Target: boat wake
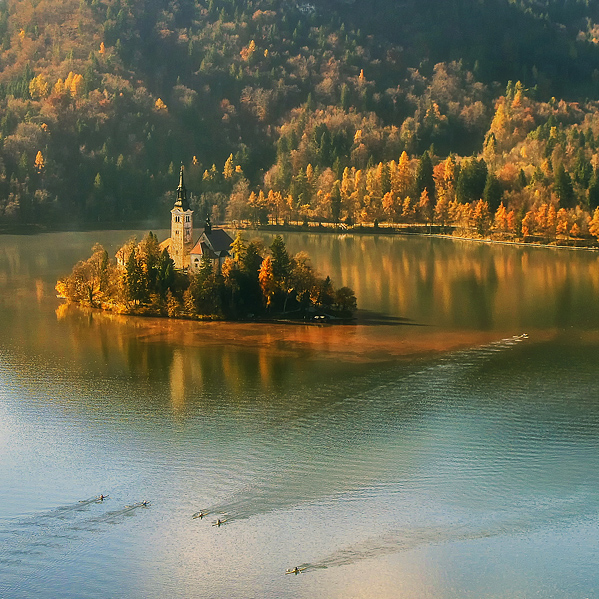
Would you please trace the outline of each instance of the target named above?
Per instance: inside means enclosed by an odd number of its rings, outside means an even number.
[[[143,501],[121,509],[109,511],[97,516],[89,516],[90,509],[95,506],[100,507],[108,496],[100,495],[59,507],[24,520],[9,522],[7,528],[0,529],[0,565],[18,563],[25,557],[43,553],[44,549],[56,549],[64,545],[68,541],[72,541],[80,538],[79,531],[88,530],[103,522],[116,522],[118,518],[142,507],[147,507],[150,503]]]
[[[598,513],[589,511],[587,504],[577,500],[565,503],[561,507],[542,510],[536,514],[527,510],[515,514],[510,518],[490,517],[486,523],[476,525],[460,522],[446,525],[426,526],[394,530],[338,550],[319,560],[303,563],[297,566],[303,573],[317,570],[350,565],[365,560],[378,558],[397,553],[410,551],[421,547],[468,541],[473,541],[502,536],[511,536],[531,534],[549,527],[566,526],[580,519],[581,511],[586,511],[589,517],[596,517]]]

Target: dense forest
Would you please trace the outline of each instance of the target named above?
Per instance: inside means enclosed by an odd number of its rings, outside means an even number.
[[[172,204],[178,164],[184,163],[192,206],[200,218],[261,222],[293,220],[344,223],[416,222],[458,226],[484,235],[491,229],[505,236],[578,236],[599,231],[599,180],[599,6],[587,0],[345,0],[306,3],[270,0],[0,0],[0,225],[98,226],[162,217]]]

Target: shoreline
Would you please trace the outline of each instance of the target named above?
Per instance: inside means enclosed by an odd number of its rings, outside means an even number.
[[[414,225],[408,225],[399,229],[393,226],[368,227],[361,225],[355,227],[344,229],[326,226],[310,226],[306,227],[302,225],[261,225],[254,227],[234,227],[230,225],[225,225],[241,231],[286,232],[315,234],[362,235],[405,236],[413,236],[475,242],[509,246],[576,250],[599,251],[599,241],[594,242],[594,245],[581,245],[591,240],[579,239],[563,240],[567,243],[560,243],[556,241],[549,243],[541,243],[533,241],[516,240],[512,241],[479,237],[473,237],[436,232],[424,232]],[[438,229],[444,228],[440,225],[432,226]],[[421,227],[428,228],[428,224]]]
[[[450,226],[432,225],[436,232],[427,232],[423,231],[429,225],[383,226],[378,227],[361,225],[344,228],[333,226],[320,226],[314,223],[308,226],[300,225],[262,225],[252,226],[229,223],[220,223],[220,227],[226,230],[257,232],[322,234],[331,235],[410,236],[426,237],[509,246],[592,251],[599,251],[599,240],[594,242],[589,239],[579,239],[563,240],[563,244],[556,240],[550,243],[541,243],[537,241],[526,241],[522,239],[512,241],[497,239],[456,235],[441,232],[440,229],[454,227]],[[10,227],[0,227],[0,235],[8,235],[25,236],[54,233],[79,233],[100,231],[153,230],[161,230],[165,228],[164,224],[153,220],[146,221],[74,224],[67,226],[35,225],[17,225]]]

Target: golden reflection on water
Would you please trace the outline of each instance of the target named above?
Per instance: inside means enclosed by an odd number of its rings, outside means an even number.
[[[175,350],[173,353],[172,364],[171,362],[169,381],[170,385],[171,401],[173,412],[181,412],[185,405],[185,383],[184,360],[183,352],[180,350]]]
[[[19,237],[0,244],[1,305],[12,311],[2,326],[2,333],[25,352],[51,353],[53,357],[77,363],[83,371],[112,374],[122,372],[151,380],[162,379],[170,383],[172,409],[179,412],[185,404],[186,389],[223,385],[234,394],[241,394],[248,383],[259,385],[264,391],[282,389],[295,380],[309,380],[311,368],[349,373],[362,366],[482,345],[526,332],[533,341],[550,338],[568,329],[599,330],[599,253],[506,246],[416,237],[340,237],[333,235],[292,234],[284,236],[291,254],[307,248],[314,264],[323,273],[330,273],[335,284],[353,286],[361,308],[403,320],[404,324],[374,324],[372,320],[359,320],[359,324],[345,326],[263,323],[210,323],[125,316],[70,306],[53,297],[54,276],[45,269],[67,273],[74,258],[53,253],[40,261],[39,251],[57,252],[62,243],[40,239],[37,253]],[[102,234],[87,234],[86,248]],[[53,322],[44,312],[56,310]],[[262,235],[268,245],[273,237]]]
[[[559,325],[573,320],[570,312],[599,294],[599,252],[489,244],[477,242],[416,237],[359,237],[341,240],[332,236],[306,236],[290,237],[288,245],[295,252],[304,244],[309,245],[312,258],[322,272],[331,273],[333,280],[353,287],[360,307],[400,316],[422,324],[434,324],[446,327],[489,329],[510,321],[523,322],[530,320]]]

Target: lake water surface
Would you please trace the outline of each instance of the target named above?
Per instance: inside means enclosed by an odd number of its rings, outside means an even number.
[[[113,253],[132,232],[92,232],[0,237],[0,598],[193,598],[362,599],[599,598],[599,253],[504,246],[429,238],[286,234],[289,251],[307,250],[318,270],[353,288],[368,317],[355,326],[255,325],[128,318],[65,306],[55,296],[54,283],[99,240]],[[301,575],[285,575],[286,568],[305,567]],[[199,509],[210,513],[204,518],[191,518]],[[92,501],[100,492],[110,496],[103,502]]]

